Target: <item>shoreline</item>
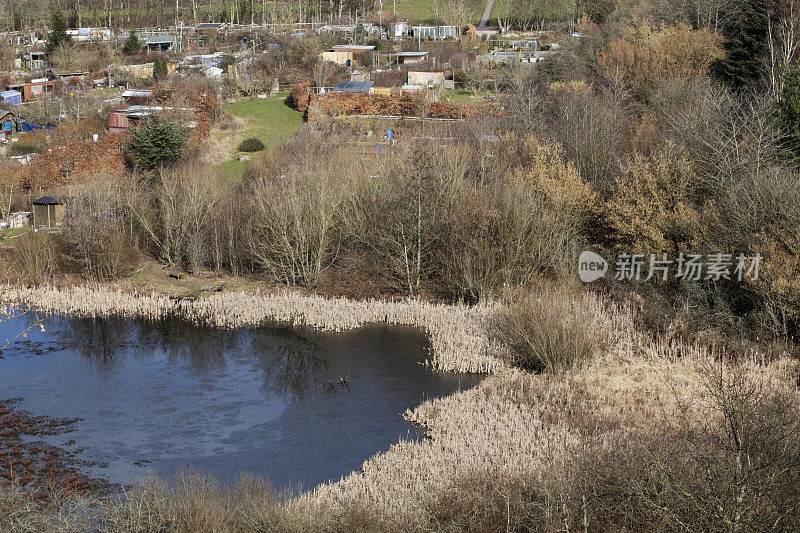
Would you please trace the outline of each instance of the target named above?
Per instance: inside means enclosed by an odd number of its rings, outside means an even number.
[[[205,295],[198,298],[175,298],[155,291],[145,294],[116,287],[83,285],[65,288],[43,287],[22,287],[6,291],[6,298],[24,303],[42,315],[64,315],[80,317],[113,317],[155,320],[178,318],[202,326],[229,329],[258,326],[267,322],[339,332],[377,323],[414,327],[423,330],[431,343],[430,356],[425,362],[429,370],[469,374],[503,375],[514,372],[502,358],[504,348],[489,336],[494,315],[501,305],[496,303],[473,306],[432,303],[418,300],[356,300],[301,294],[287,290],[281,292],[239,291]],[[423,428],[432,438],[414,442],[399,442],[367,459],[359,470],[355,470],[340,479],[320,484],[299,495],[293,504],[321,509],[342,505],[363,498],[382,509],[401,514],[419,510],[413,501],[413,495],[431,488],[427,481],[406,483],[406,489],[416,486],[410,493],[385,480],[386,475],[399,476],[397,465],[407,465],[412,472],[425,473],[442,441],[435,442],[431,430],[437,426],[438,405],[445,405],[447,410],[456,411],[461,402],[474,402],[481,394],[478,386],[456,392],[444,398],[426,401],[402,414],[404,419]],[[440,472],[429,477],[436,487],[442,485]]]
[[[491,374],[507,370],[509,365],[503,360],[504,349],[490,334],[494,315],[500,304],[486,304],[475,306],[435,304],[417,300],[354,300],[301,294],[287,290],[281,293],[237,292],[217,293],[195,299],[175,299],[153,292],[148,295],[107,287],[74,286],[66,289],[47,287],[27,287],[9,290],[6,297],[18,300],[45,314],[61,314],[84,317],[121,317],[157,320],[175,316],[197,325],[229,329],[258,326],[268,322],[313,328],[328,331],[344,331],[372,323],[383,323],[416,327],[424,330],[431,343],[431,352],[426,365],[432,370],[447,372]]]

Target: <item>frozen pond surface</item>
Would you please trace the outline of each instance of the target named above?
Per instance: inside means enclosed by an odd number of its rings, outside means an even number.
[[[151,323],[119,319],[87,319],[52,317],[45,319],[46,332],[31,330],[28,338],[7,348],[0,363],[0,399],[22,397],[20,407],[38,415],[82,419],[71,433],[50,438],[50,443],[84,449],[81,456],[98,464],[87,473],[124,485],[149,472],[170,477],[186,466],[214,475],[231,484],[242,471],[268,479],[280,486],[312,486],[359,469],[364,460],[401,439],[420,438],[413,426],[402,419],[402,413],[428,398],[441,396],[476,385],[478,377],[431,372],[420,364],[427,357],[428,339],[417,329],[375,324],[344,333],[274,328],[244,329],[233,332],[197,327],[178,321]],[[23,318],[0,325],[0,338],[5,339],[25,325]],[[350,376],[344,386],[338,380]]]

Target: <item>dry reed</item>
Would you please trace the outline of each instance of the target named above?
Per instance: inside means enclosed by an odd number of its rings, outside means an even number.
[[[9,289],[9,297],[22,300],[44,313],[97,317],[114,316],[158,320],[170,317],[178,317],[195,324],[230,329],[283,322],[292,326],[308,326],[325,330],[339,331],[356,328],[369,323],[385,323],[423,328],[430,337],[432,349],[427,363],[433,370],[466,373],[494,373],[507,367],[502,358],[504,348],[490,336],[497,303],[474,306],[433,304],[417,300],[367,300],[329,299],[318,296],[307,296],[287,291],[279,294],[219,293],[202,298],[176,300],[159,294],[139,295],[107,288],[74,287],[62,290],[49,287]]]
[[[111,315],[157,319],[173,314],[200,324],[229,328],[252,326],[271,320],[332,330],[353,328],[371,321],[424,327],[431,336],[433,351],[431,366],[443,370],[493,373],[474,388],[429,401],[404,414],[406,419],[427,429],[430,439],[413,442],[401,441],[364,462],[361,470],[311,490],[287,505],[318,515],[341,513],[362,504],[400,520],[423,520],[428,499],[453,485],[457,480],[488,473],[493,479],[524,477],[543,480],[559,469],[588,438],[610,443],[621,431],[671,423],[681,405],[705,405],[698,364],[720,360],[715,350],[650,340],[635,331],[632,311],[588,297],[583,303],[602,315],[610,340],[605,352],[578,370],[555,376],[522,372],[503,363],[503,348],[489,338],[497,305],[468,307],[436,305],[415,301],[354,301],[284,293],[279,295],[223,294],[196,300],[172,300],[160,295],[137,296],[107,289],[72,288],[68,290],[22,289],[17,295],[45,312],[100,316]],[[784,358],[768,364],[755,356],[744,362],[752,375],[776,376],[787,382],[796,379],[797,365]]]

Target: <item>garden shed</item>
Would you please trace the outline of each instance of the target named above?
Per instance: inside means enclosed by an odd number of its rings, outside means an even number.
[[[158,36],[153,36],[147,39],[146,43],[148,50],[153,51],[159,51],[166,52],[170,50],[175,44],[175,38],[170,35],[156,35]]]
[[[54,228],[62,225],[65,218],[65,211],[64,202],[57,198],[50,196],[45,196],[37,199],[32,202],[33,206],[34,224],[34,228]]]
[[[17,116],[13,112],[5,110],[0,110],[0,134],[7,136],[11,135],[18,132],[19,128],[17,120]]]
[[[8,90],[0,92],[0,99],[2,99],[2,102],[14,105],[22,103],[22,92],[15,90]]]

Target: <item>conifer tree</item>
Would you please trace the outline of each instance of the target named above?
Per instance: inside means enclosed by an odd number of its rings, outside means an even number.
[[[48,41],[46,47],[46,51],[48,54],[52,53],[61,46],[67,44],[71,44],[71,37],[67,33],[67,24],[63,14],[57,10],[53,12],[51,20],[51,30],[48,35]]]
[[[745,0],[742,4],[741,10],[737,19],[730,29],[724,46],[726,54],[725,58],[719,61],[715,70],[718,76],[732,87],[736,89],[741,89],[758,79],[761,74],[760,59],[766,48],[767,42],[767,7],[766,0]]]
[[[128,37],[123,46],[123,52],[128,53],[134,53],[140,51],[142,46],[140,41],[136,33],[132,29]]]

